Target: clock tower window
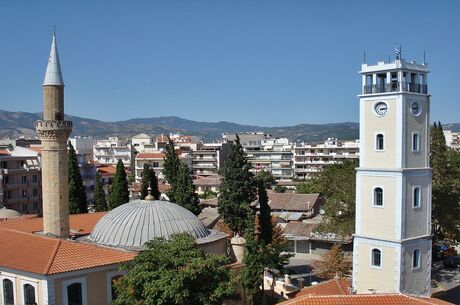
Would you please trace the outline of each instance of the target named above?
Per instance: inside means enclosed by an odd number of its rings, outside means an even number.
[[[383,151],[384,149],[384,135],[382,134],[377,134],[376,137],[376,148],[374,148],[378,151]]]

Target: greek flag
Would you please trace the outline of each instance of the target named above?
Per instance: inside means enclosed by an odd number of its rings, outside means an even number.
[[[398,43],[395,47],[395,55],[396,59],[400,59],[401,53],[401,47]]]

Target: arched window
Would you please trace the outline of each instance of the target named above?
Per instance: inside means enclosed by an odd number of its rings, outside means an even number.
[[[82,283],[74,283],[68,286],[67,287],[67,304],[70,305],[83,305],[82,287]]]
[[[414,250],[413,255],[413,263],[412,265],[413,269],[419,268],[420,266],[420,262],[421,254],[419,249],[415,249],[417,250]]]
[[[12,281],[8,279],[4,279],[3,282],[3,304],[6,305],[14,305],[14,288],[13,283]]]
[[[414,187],[413,190],[413,206],[414,208],[422,206],[421,205],[421,192],[420,187]]]
[[[111,291],[112,301],[116,299],[118,295],[117,296],[117,292],[115,288],[115,284],[121,277],[121,275],[116,275],[111,278]]]
[[[383,149],[384,151],[384,135],[382,134],[377,134],[376,137],[376,150],[382,151]]]
[[[383,189],[379,187],[376,187],[374,190],[374,196],[373,205],[376,206],[383,206]]]
[[[35,292],[35,288],[31,285],[30,284],[26,284],[23,286],[24,296],[24,304],[27,305],[32,305],[36,304]]]
[[[372,249],[372,254],[371,265],[374,267],[381,267],[381,251],[378,249]]]

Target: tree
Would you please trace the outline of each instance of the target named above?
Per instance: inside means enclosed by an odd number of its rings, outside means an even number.
[[[278,185],[276,185],[276,187],[274,189],[275,192],[278,193],[285,193],[287,189],[286,188],[286,187]]]
[[[265,188],[267,189],[271,189],[273,185],[275,185],[276,182],[272,174],[268,171],[263,170],[256,173],[255,178],[256,181],[260,181],[259,180],[263,182]]]
[[[340,245],[334,244],[331,249],[321,256],[321,258],[314,261],[314,267],[316,274],[320,277],[324,279],[331,279],[337,276],[342,278],[349,274],[352,268],[352,263],[350,258],[344,256]]]
[[[163,171],[163,174],[170,185],[173,185],[176,177],[179,171],[180,163],[181,163],[175,149],[174,143],[171,138],[168,138],[168,143],[166,144],[165,151]]]
[[[259,298],[261,294],[261,287],[263,283],[263,275],[265,266],[264,257],[264,253],[262,245],[256,238],[255,233],[253,227],[255,225],[250,225],[247,230],[245,237],[246,241],[246,248],[245,255],[243,259],[243,263],[246,264],[241,272],[241,281],[246,295],[250,297],[251,301],[253,302]]]
[[[231,276],[229,269],[223,265],[229,261],[226,257],[212,254],[206,255],[197,245],[193,238],[186,234],[172,235],[170,242],[163,239],[155,239],[146,243],[146,250],[142,251],[131,261],[122,266],[122,270],[127,272],[115,285],[118,295],[113,305],[129,305],[133,304],[144,305],[169,304],[192,305],[221,305],[225,299],[229,299],[235,297],[235,282]]]
[[[263,181],[259,181],[258,190],[258,194],[259,212],[258,216],[259,234],[259,239],[265,242],[265,244],[269,244],[272,242],[273,230],[271,213],[271,209],[268,203],[268,198],[267,193],[265,189]]]
[[[319,190],[315,179],[309,179],[309,180],[299,183],[296,187],[297,193],[301,194],[305,194],[320,193],[320,190]]]
[[[105,190],[104,192],[101,176],[99,172],[98,173],[97,171],[95,180],[94,199],[94,205],[96,212],[107,211],[108,209],[108,205],[106,199]]]
[[[109,209],[111,210],[125,203],[129,202],[129,198],[128,181],[123,162],[119,159],[117,163],[115,176],[113,182],[110,193]]]
[[[459,207],[460,195],[458,185],[459,177],[458,162],[457,164],[456,153],[450,152],[446,144],[441,123],[439,122],[433,125],[430,132],[430,165],[432,169],[432,212],[433,238],[434,242],[441,239],[460,240],[460,205]]]
[[[244,232],[247,227],[248,221],[252,219],[253,215],[250,205],[255,199],[255,193],[253,187],[252,175],[250,171],[251,166],[248,162],[238,135],[237,134],[235,143],[231,143],[230,148],[230,153],[228,158],[224,165],[223,172],[223,176],[220,191],[220,195],[218,199],[218,210],[223,219],[235,234],[244,235]]]
[[[87,201],[86,194],[78,164],[76,153],[74,148],[70,141],[68,141],[68,177],[69,199],[69,213],[72,214],[87,213]]]
[[[323,219],[317,229],[317,231],[325,233],[334,233],[342,237],[349,237],[354,233],[355,219],[355,195],[356,173],[355,168],[358,167],[358,159],[352,160],[344,160],[343,162],[330,165],[326,167],[315,177],[311,178],[315,188],[324,196],[325,200]]]
[[[187,165],[183,163],[180,163],[179,170],[176,176],[170,192],[171,193],[175,203],[180,205],[191,211],[193,214],[198,215],[201,211],[199,204],[199,200],[198,196],[195,191],[195,187]]]
[[[140,199],[144,199],[148,194],[148,189],[150,186],[151,190],[151,195],[156,199],[154,200],[159,200],[161,194],[159,191],[158,184],[158,180],[156,176],[155,172],[148,163],[145,163],[144,166],[142,174],[141,186],[140,195]]]

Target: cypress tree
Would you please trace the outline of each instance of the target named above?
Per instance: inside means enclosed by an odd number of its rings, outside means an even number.
[[[245,294],[249,296],[252,304],[256,304],[261,294],[261,287],[263,283],[263,275],[265,264],[264,257],[263,242],[258,242],[255,236],[253,227],[255,223],[251,222],[246,231],[245,238],[246,239],[245,254],[243,261],[245,265],[241,273],[241,279]]]
[[[273,232],[273,228],[271,218],[271,209],[268,203],[268,198],[264,183],[263,181],[258,181],[258,191],[259,213],[258,217],[259,219],[259,239],[263,241],[267,245],[272,242]]]
[[[450,154],[445,140],[441,123],[439,122],[433,125],[430,132],[430,165],[432,169],[432,211],[433,237],[434,241],[442,239],[449,239],[456,240],[460,239],[460,233],[458,229],[460,226],[460,209],[459,205],[460,197],[459,191],[456,185],[457,178],[456,175],[457,169],[452,168],[449,159]]]
[[[163,170],[163,174],[170,185],[173,185],[176,177],[178,173],[180,165],[180,161],[178,155],[177,155],[174,147],[174,143],[171,138],[168,138],[168,143],[166,144]]]
[[[243,235],[247,227],[248,220],[252,219],[252,211],[250,205],[255,199],[252,177],[253,176],[250,172],[251,165],[248,162],[238,135],[237,134],[235,143],[231,143],[231,151],[228,159],[224,164],[220,195],[218,199],[218,210],[224,221],[234,233]]]
[[[95,211],[97,212],[106,211],[108,210],[108,206],[104,189],[103,190],[103,185],[100,173],[98,171],[96,174],[95,182],[94,199],[94,203]]]
[[[128,183],[127,176],[125,171],[123,162],[119,159],[116,168],[116,173],[113,182],[110,194],[109,209],[111,210],[125,203],[129,202],[129,196]]]
[[[68,142],[68,176],[69,198],[69,213],[72,214],[87,213],[87,200],[85,190],[83,184],[75,150],[73,146],[69,140]]]
[[[160,193],[158,187],[158,180],[156,176],[155,172],[148,163],[145,163],[144,166],[142,174],[141,189],[140,195],[141,199],[143,199],[148,195],[148,191],[149,185],[151,188],[151,193],[153,197],[157,200],[159,199],[161,194]]]
[[[199,198],[195,191],[195,187],[187,165],[181,162],[174,184],[172,186],[171,193],[175,203],[180,205],[190,210],[193,214],[198,215],[201,211],[199,204]]]

